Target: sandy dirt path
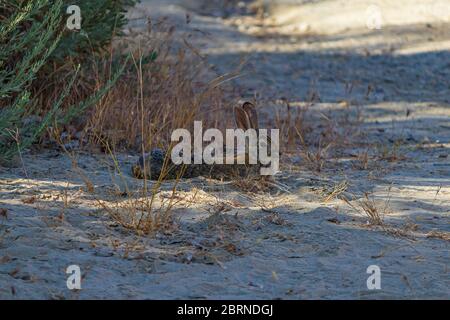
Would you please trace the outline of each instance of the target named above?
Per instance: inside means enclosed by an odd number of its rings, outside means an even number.
[[[98,198],[108,202],[112,193],[121,188],[108,157],[82,152],[78,155],[78,164],[95,185],[96,194],[86,193],[84,183],[65,155],[55,151],[24,155],[24,167],[0,169],[0,275],[0,299],[106,299],[315,299],[450,298],[449,262],[450,212],[450,27],[444,11],[435,9],[417,20],[399,17],[398,8],[389,6],[388,1],[369,1],[378,5],[385,17],[381,29],[369,30],[360,19],[370,2],[360,0],[352,10],[348,1],[325,1],[297,9],[275,6],[264,20],[232,11],[222,18],[223,9],[196,1],[147,0],[131,13],[131,25],[139,29],[144,20],[140,17],[166,15],[181,29],[201,30],[202,36],[192,39],[218,74],[229,72],[245,60],[242,77],[231,82],[230,98],[258,99],[260,108],[268,117],[283,108],[286,98],[294,109],[313,100],[311,115],[308,119],[312,132],[321,133],[324,127],[323,117],[333,119],[359,115],[362,121],[353,132],[357,140],[330,153],[319,173],[301,156],[287,154],[281,172],[275,179],[277,187],[262,194],[245,192],[229,183],[197,178],[181,182],[179,196],[182,200],[175,208],[178,228],[153,238],[136,236],[120,227],[98,204]],[[65,269],[72,264],[80,266],[83,275],[82,290],[67,290]],[[383,215],[384,225],[371,226],[361,205],[366,192],[370,203]],[[372,264],[381,269],[381,290],[368,290],[366,270]],[[126,172],[136,155],[120,154],[117,158]],[[376,142],[377,147],[370,150],[367,164],[360,157],[367,148],[367,141]],[[171,183],[164,183],[158,202],[170,196]],[[346,4],[354,19],[333,9]],[[126,176],[130,188],[139,189],[142,182]],[[332,193],[344,185],[341,195],[350,200],[350,205]],[[191,20],[189,27],[185,25],[187,11]],[[327,28],[333,20],[336,28]]]

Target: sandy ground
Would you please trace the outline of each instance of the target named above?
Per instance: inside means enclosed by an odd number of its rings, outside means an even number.
[[[174,299],[317,299],[450,298],[449,262],[450,212],[450,53],[450,27],[446,11],[435,9],[447,1],[433,1],[433,7],[414,6],[413,1],[362,1],[312,1],[305,7],[274,6],[263,20],[234,11],[221,18],[221,9],[201,2],[148,0],[132,13],[132,25],[140,27],[143,15],[167,16],[183,30],[187,11],[192,19],[189,28],[201,30],[203,36],[194,40],[219,74],[230,71],[244,59],[243,77],[232,82],[233,94],[244,99],[257,96],[267,114],[282,107],[280,100],[286,97],[294,108],[315,95],[314,114],[328,118],[340,117],[360,111],[363,121],[357,128],[357,139],[376,142],[386,150],[372,152],[364,171],[356,159],[365,145],[352,143],[329,156],[320,172],[314,171],[303,157],[292,155],[283,161],[282,172],[274,178],[275,187],[264,193],[249,193],[229,183],[198,178],[182,181],[177,197],[182,201],[175,206],[176,228],[152,237],[138,237],[120,227],[98,204],[98,200],[110,201],[111,194],[123,189],[109,157],[82,152],[77,156],[79,168],[94,182],[95,192],[89,193],[68,157],[56,151],[23,154],[23,166],[0,169],[0,298],[5,299]],[[359,203],[367,192],[384,218],[384,226],[371,226]],[[380,29],[369,30],[361,19],[369,4],[378,4],[384,19]],[[65,269],[72,264],[79,265],[83,275],[82,290],[67,290]],[[381,290],[368,290],[366,270],[372,264],[381,268]],[[137,156],[120,154],[118,159],[125,172]],[[156,203],[170,196],[171,183],[165,183]],[[127,175],[126,180],[131,189],[138,190],[142,183]],[[340,197],[329,196],[333,189],[343,184],[347,187]],[[321,132],[321,122],[311,115],[312,129]],[[341,199],[343,195],[350,200],[350,205]]]

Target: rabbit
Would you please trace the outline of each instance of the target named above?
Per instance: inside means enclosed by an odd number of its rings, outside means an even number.
[[[247,148],[245,154],[237,155],[234,151],[233,160],[233,164],[226,164],[225,158],[226,150],[224,150],[224,164],[195,164],[191,161],[192,164],[183,164],[177,165],[172,162],[170,156],[166,157],[166,152],[160,149],[154,149],[150,152],[140,157],[136,164],[132,165],[132,174],[135,178],[142,179],[156,180],[160,179],[161,171],[165,168],[161,179],[166,180],[181,178],[192,178],[202,176],[222,180],[229,180],[236,176],[244,177],[250,175],[258,175],[261,165],[258,161],[256,164],[250,164],[248,150]],[[241,106],[234,107],[235,120],[237,128],[244,130],[251,129],[255,129],[258,136],[258,116],[254,105],[250,102],[246,102]],[[245,157],[244,164],[238,164],[236,159]],[[268,142],[270,148],[270,138]]]

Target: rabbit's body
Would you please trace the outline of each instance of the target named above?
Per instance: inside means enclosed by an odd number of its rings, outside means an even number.
[[[194,164],[193,157],[192,158],[191,164],[174,164],[169,156],[168,158],[165,152],[160,149],[153,149],[150,153],[140,157],[138,161],[132,168],[132,173],[135,178],[143,179],[144,178],[151,180],[165,179],[177,179],[178,177],[191,178],[200,176],[209,177],[222,180],[228,180],[234,177],[239,176],[244,177],[250,175],[258,175],[261,167],[260,163],[252,164],[249,163],[249,155],[245,154],[240,156],[235,155],[234,160],[240,157],[245,157],[244,163],[241,164],[234,161],[234,164],[228,164],[224,157],[223,164]],[[252,129],[258,130],[258,121],[256,111],[253,105],[247,102],[241,107],[235,107],[235,118],[238,128],[245,130]],[[223,154],[227,154],[225,149]]]
[[[162,171],[164,171],[162,178],[165,180],[177,179],[178,177],[187,178],[192,178],[202,176],[222,180],[228,180],[234,177],[239,176],[244,177],[250,175],[255,175],[259,173],[260,165],[256,164],[197,164],[177,165],[173,164],[170,158],[166,160],[169,164],[165,164],[165,153],[160,149],[154,149],[152,152],[140,157],[138,161],[132,168],[132,173],[135,178],[141,179],[158,180],[160,177]]]

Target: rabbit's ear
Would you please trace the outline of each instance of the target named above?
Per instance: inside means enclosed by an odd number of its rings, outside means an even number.
[[[243,108],[244,107],[238,106],[240,107],[235,107],[235,119],[237,128],[241,129],[245,131],[251,128],[251,124],[250,119],[247,113]]]
[[[257,130],[259,126],[258,123],[258,118],[255,106],[251,103],[249,102],[245,102],[242,107],[243,109],[246,113],[250,121],[250,128]]]

